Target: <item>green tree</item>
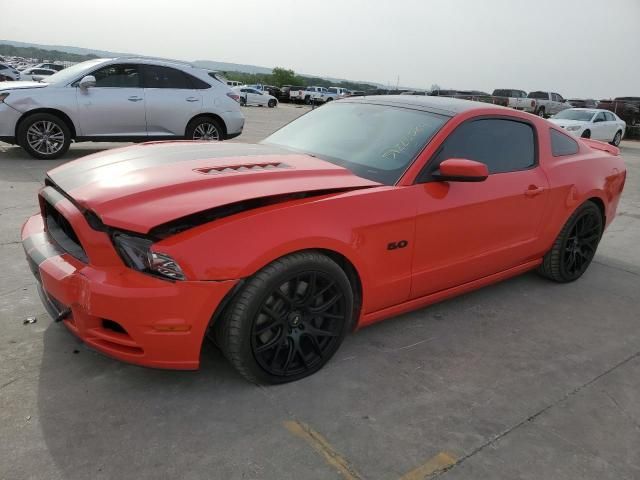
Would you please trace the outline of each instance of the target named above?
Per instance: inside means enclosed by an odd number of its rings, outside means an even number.
[[[290,69],[286,69],[281,67],[275,67],[272,71],[272,81],[275,86],[281,87],[284,85],[294,85],[296,76],[294,71]]]

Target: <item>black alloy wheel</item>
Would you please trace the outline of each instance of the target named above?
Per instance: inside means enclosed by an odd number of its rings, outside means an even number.
[[[343,270],[331,259],[317,252],[309,251],[296,253],[275,261],[253,276],[231,305],[228,312],[215,328],[217,342],[236,369],[249,380],[258,383],[282,383],[303,378],[319,370],[335,353],[351,325],[353,313],[353,294],[349,280]]]
[[[284,376],[297,375],[313,369],[322,362],[325,356],[334,349],[336,341],[341,335],[343,323],[346,317],[346,302],[342,291],[335,281],[321,272],[309,271],[288,280],[276,287],[262,304],[252,330],[252,350],[259,365],[267,372],[272,375]]]
[[[574,212],[565,225],[550,251],[546,254],[538,271],[544,276],[558,282],[568,282],[576,280],[584,274],[594,257],[604,229],[604,223],[599,207],[591,201],[587,201]]]

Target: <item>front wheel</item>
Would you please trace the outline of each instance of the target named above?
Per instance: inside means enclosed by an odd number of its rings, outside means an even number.
[[[564,283],[576,280],[582,276],[592,261],[604,229],[604,223],[599,207],[590,200],[583,204],[573,213],[564,226],[554,243],[550,251],[544,256],[543,262],[537,270],[541,275],[557,282]]]
[[[542,118],[545,118],[545,111],[544,107],[540,108],[539,108],[537,112],[537,115]]]
[[[615,135],[611,143],[612,145],[617,147],[618,146],[620,145],[622,136],[622,132],[620,131],[618,131]]]
[[[223,140],[223,130],[219,122],[215,119],[211,117],[200,117],[190,122],[186,130],[186,139],[200,141],[219,141]]]
[[[273,262],[251,277],[214,327],[217,341],[226,357],[241,375],[255,383],[283,383],[301,379],[314,373],[324,366],[337,350],[352,324],[353,310],[353,292],[346,274],[333,260],[318,252],[308,251],[289,255]]]
[[[581,138],[589,139],[591,138],[591,134],[590,130],[586,130],[581,134]]]
[[[20,123],[18,128],[17,137],[18,144],[24,149],[33,157],[40,159],[55,159],[66,153],[69,148],[71,140],[71,136],[69,128],[65,122],[57,116],[47,113],[37,113],[29,116]]]

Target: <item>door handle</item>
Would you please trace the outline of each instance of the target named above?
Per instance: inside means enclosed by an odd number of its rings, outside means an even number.
[[[128,98],[129,101],[136,102],[143,100],[143,98],[135,96],[133,96]]]
[[[524,192],[525,196],[530,197],[534,197],[544,192],[545,188],[535,185],[530,185],[526,191]]]
[[[199,101],[199,99],[195,97],[190,97],[186,98],[186,101],[191,102],[195,102]]]

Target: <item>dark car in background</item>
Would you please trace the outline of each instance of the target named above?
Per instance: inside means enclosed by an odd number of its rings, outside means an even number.
[[[307,87],[301,86],[284,85],[280,90],[280,94],[278,95],[273,95],[277,97],[280,102],[287,103],[291,101],[290,96],[290,91],[292,90],[294,91],[303,90]]]
[[[635,126],[640,125],[640,97],[617,97],[612,100],[602,100],[598,103],[597,108],[605,109],[614,112],[630,126]]]
[[[598,105],[598,101],[594,99],[568,99],[567,101],[575,108],[596,108]]]

